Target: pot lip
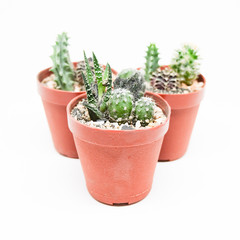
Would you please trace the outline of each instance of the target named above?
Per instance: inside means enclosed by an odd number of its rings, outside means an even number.
[[[83,93],[86,91],[77,91],[79,92],[73,91],[69,91],[58,89],[56,89],[50,88],[42,84],[42,81],[45,79],[40,79],[40,74],[41,76],[42,72],[46,72],[45,71],[50,73],[49,76],[53,74],[54,73],[50,71],[51,67],[47,67],[49,68],[46,68],[40,71],[37,75],[37,82],[38,86],[45,89],[49,91],[61,93],[72,94],[70,93],[75,94]],[[116,69],[111,68],[113,73],[116,75],[119,73],[115,70]],[[73,62],[74,67],[78,62]],[[105,68],[105,65],[101,65],[104,66]]]
[[[198,78],[200,77],[201,78],[203,83],[204,83],[201,89],[198,90],[193,92],[183,93],[179,94],[175,93],[170,94],[166,93],[155,93],[160,95],[163,96],[180,96],[193,95],[197,94],[204,90],[206,85],[206,81],[205,77],[201,74],[200,75],[199,73]],[[159,67],[169,67],[169,65],[162,65]],[[136,69],[138,69],[139,70],[144,68],[140,67]]]
[[[149,131],[158,129],[165,126],[170,123],[169,122],[171,113],[171,108],[167,101],[162,98],[158,94],[147,91],[144,93],[152,94],[156,96],[161,98],[161,99],[166,105],[169,111],[169,113],[167,117],[166,115],[166,120],[162,123],[154,127],[150,128],[135,129],[131,130],[112,129],[103,129],[89,126],[78,121],[74,118],[73,118],[71,114],[71,110],[73,109],[72,105],[80,98],[82,98],[86,96],[86,93],[85,93],[74,98],[68,103],[67,108],[67,113],[69,120],[74,121],[75,123],[80,125],[88,129],[105,132],[103,131],[114,133],[124,133],[128,132],[128,133]]]

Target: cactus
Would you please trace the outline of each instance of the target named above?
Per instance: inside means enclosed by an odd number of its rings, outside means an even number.
[[[143,96],[145,91],[145,82],[144,77],[140,71],[133,69],[123,69],[118,75],[114,82],[114,89],[122,88],[127,89],[133,94],[135,100],[136,100]]]
[[[148,123],[153,119],[155,104],[151,98],[145,97],[141,97],[135,104],[135,113],[136,119],[140,121],[142,125],[144,125]]]
[[[132,111],[133,105],[133,97],[129,90],[123,89],[116,89],[113,91],[108,103],[108,109],[110,117],[114,120],[120,122],[124,122],[128,121]]]
[[[199,58],[198,51],[194,48],[189,45],[184,45],[182,49],[178,50],[176,56],[172,59],[172,63],[171,65],[172,69],[176,71],[179,77],[181,82],[185,83],[187,86],[192,85],[193,81],[194,80],[198,77],[199,73],[199,61],[198,63]]]
[[[51,58],[53,62],[53,67],[49,70],[54,73],[55,79],[54,79],[57,85],[57,88],[62,90],[71,91],[73,90],[73,86],[75,74],[74,71],[73,66],[70,60],[69,53],[67,49],[68,43],[68,39],[67,35],[64,31],[63,33],[58,35],[57,38],[56,43],[53,47],[53,54]]]
[[[146,81],[150,81],[150,77],[153,72],[159,67],[159,64],[158,64],[160,57],[159,59],[159,54],[158,49],[155,44],[151,43],[148,47],[146,54],[147,52],[147,54],[145,58],[146,59],[145,68],[145,77]]]
[[[169,67],[165,67],[164,69],[159,68],[154,72],[152,73],[151,80],[151,85],[161,93],[181,93],[185,90],[185,91],[188,89],[186,89],[181,88],[179,79],[177,74],[174,70]]]

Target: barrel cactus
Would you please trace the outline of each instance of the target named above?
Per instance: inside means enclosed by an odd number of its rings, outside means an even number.
[[[165,67],[164,69],[159,68],[154,72],[152,73],[151,78],[151,84],[154,88],[155,89],[159,91],[157,92],[164,93],[180,93],[184,90],[180,87],[180,81],[177,74],[174,70],[169,67]]]
[[[108,109],[110,118],[111,118],[116,121],[120,122],[124,122],[128,121],[132,111],[133,105],[133,96],[129,90],[123,89],[115,89],[112,93],[108,103]]]
[[[120,88],[127,89],[133,94],[134,98],[134,100],[136,100],[143,96],[145,91],[145,80],[143,74],[139,71],[135,69],[132,69],[128,68],[130,69],[125,69],[120,72],[114,82],[114,88],[116,89]]]
[[[172,60],[172,61],[171,65],[172,69],[176,71],[179,77],[181,82],[185,83],[187,86],[192,85],[193,81],[194,80],[198,77],[199,73],[199,57],[197,49],[189,45],[184,45],[183,48],[176,51],[176,55]]]
[[[153,100],[151,98],[147,97],[143,97],[136,101],[135,106],[135,113],[136,119],[140,121],[142,125],[144,125],[148,123],[153,119],[154,113],[155,104]]]
[[[51,58],[53,62],[53,67],[49,70],[54,73],[54,79],[57,85],[57,88],[61,90],[71,91],[73,90],[73,86],[75,75],[72,63],[71,63],[68,50],[67,48],[68,44],[68,39],[67,35],[64,31],[63,33],[58,35],[57,38],[56,43],[53,47],[53,54]]]

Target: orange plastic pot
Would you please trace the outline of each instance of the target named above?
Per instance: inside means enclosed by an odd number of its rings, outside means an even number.
[[[202,89],[196,92],[189,93],[183,94],[158,94],[167,101],[171,108],[171,118],[168,132],[165,136],[164,139],[159,157],[159,161],[169,161],[178,159],[186,153],[195,121],[201,101],[203,98],[205,90],[205,84],[206,82],[204,77],[201,74],[198,79],[198,80],[203,82],[204,84]]]
[[[146,96],[152,97],[156,102],[158,106],[162,108],[167,117],[166,121],[163,124],[153,128],[133,130],[108,130],[89,127],[75,120],[70,114],[72,109],[81,99],[86,98],[86,95],[82,95],[75,98],[68,104],[67,109],[69,127],[73,134],[79,158],[84,172],[87,188],[92,197],[103,203],[111,205],[128,205],[139,201],[148,195],[152,185],[153,177],[164,135],[168,129],[170,113],[170,108],[166,101],[156,94],[147,92]]]
[[[38,91],[42,99],[43,104],[47,119],[50,130],[55,148],[59,153],[65,156],[73,158],[78,158],[77,153],[72,134],[68,127],[67,120],[66,107],[70,100],[79,95],[83,94],[85,92],[75,92],[59,90],[49,88],[45,86],[41,83],[43,79],[53,73],[48,68],[38,73],[37,79]],[[117,73],[113,68],[112,70],[116,75]],[[75,61],[74,65],[75,67],[77,63]]]

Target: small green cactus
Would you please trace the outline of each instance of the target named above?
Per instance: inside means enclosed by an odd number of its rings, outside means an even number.
[[[114,89],[122,88],[124,89],[128,89],[133,95],[135,100],[136,100],[143,96],[145,91],[145,82],[143,74],[139,71],[135,69],[123,69],[118,75],[114,82]]]
[[[154,112],[155,104],[151,98],[145,97],[141,97],[135,104],[135,113],[136,119],[140,121],[142,125],[143,125],[150,122],[153,118]]]
[[[58,35],[57,38],[56,43],[53,47],[53,54],[51,58],[53,62],[53,67],[49,70],[54,73],[55,79],[56,84],[58,89],[69,91],[73,91],[73,86],[75,74],[74,71],[73,66],[70,60],[69,53],[67,49],[68,43],[68,39],[67,35],[64,31],[63,33]]]
[[[108,109],[110,117],[115,120],[119,122],[124,122],[128,121],[132,111],[133,105],[133,97],[129,90],[123,89],[116,89],[113,91],[108,103]]]
[[[192,85],[193,81],[194,80],[198,77],[199,73],[199,61],[198,63],[199,58],[198,51],[194,48],[189,45],[184,45],[182,49],[178,50],[177,51],[176,55],[172,60],[171,68],[176,71],[180,80],[182,82],[189,86],[190,85]]]
[[[145,58],[146,59],[145,68],[145,77],[146,81],[150,81],[150,77],[153,72],[159,67],[159,64],[158,64],[160,57],[159,59],[159,54],[158,49],[155,44],[151,43],[148,47],[146,54],[147,52],[147,54]]]

